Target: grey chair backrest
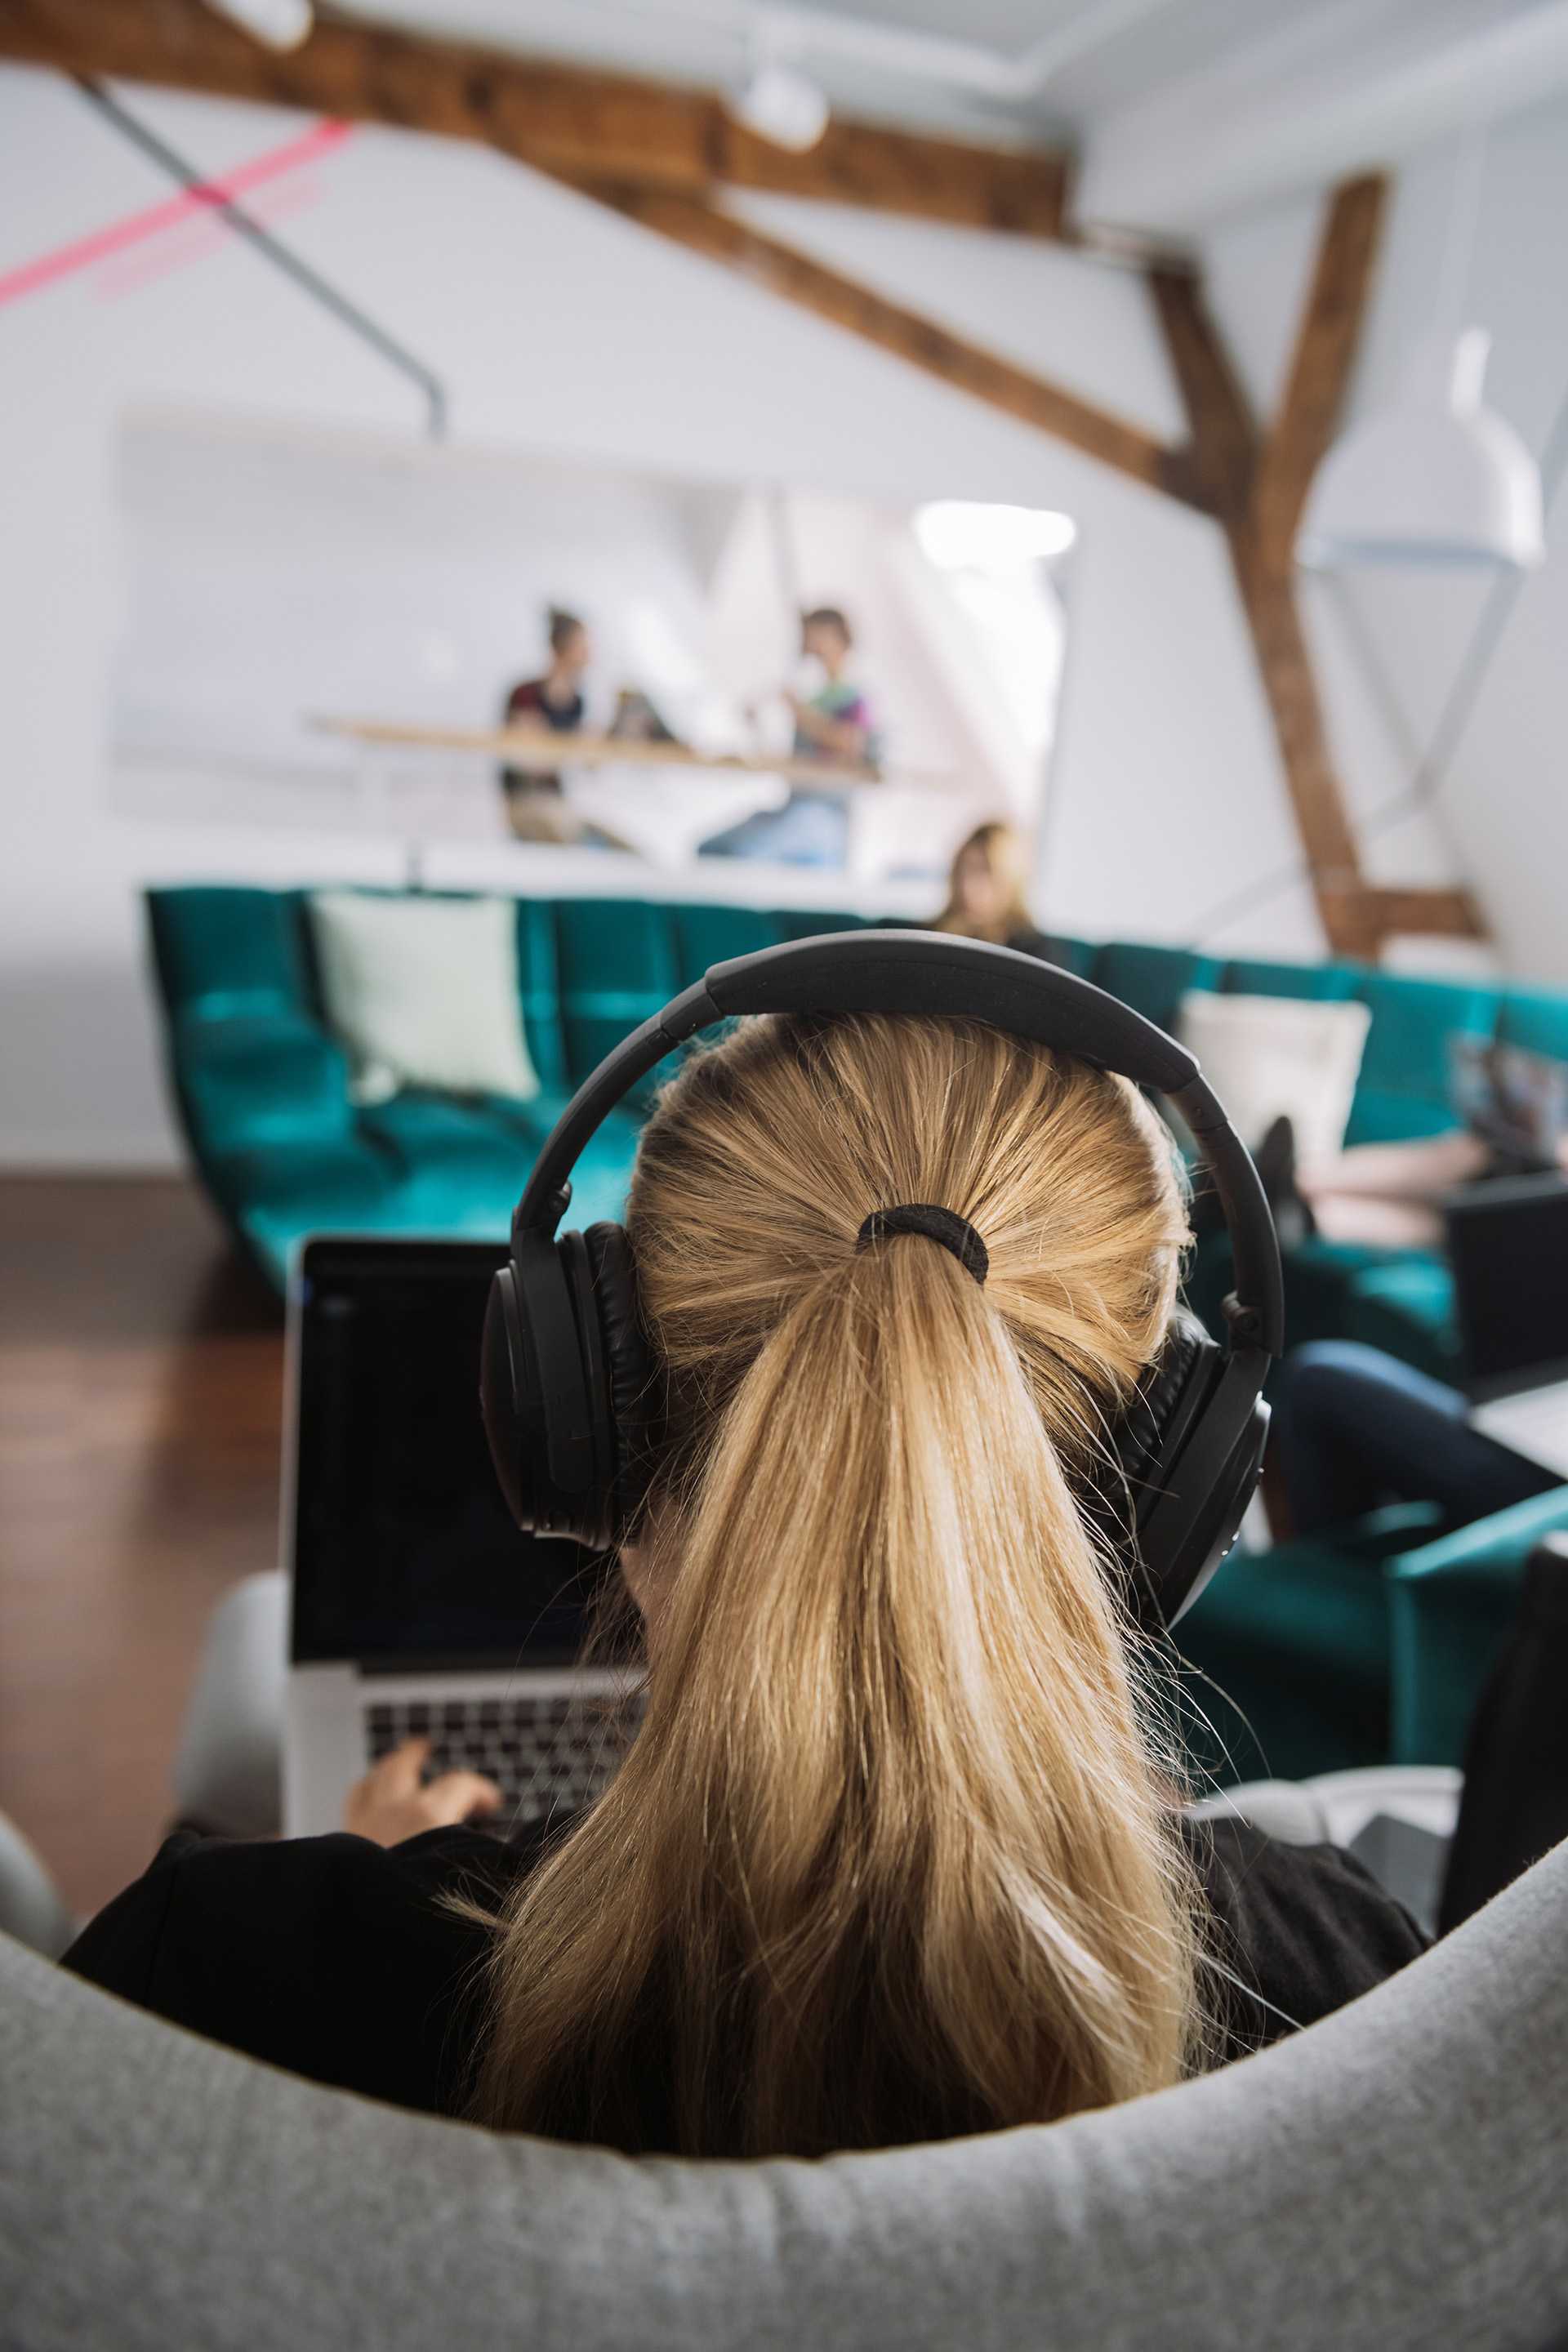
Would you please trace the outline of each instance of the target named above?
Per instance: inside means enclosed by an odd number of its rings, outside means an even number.
[[[294,2352],[319,2347],[666,2352],[1009,2352],[1026,2346],[1100,2352],[1395,2352],[1485,2345],[1490,2352],[1548,2352],[1568,2326],[1568,1852],[1560,1850],[1397,1979],[1269,2053],[1176,2090],[1052,2127],[815,2163],[704,2164],[622,2158],[425,2119],[306,2084],[178,2032],[88,1988],[14,1943],[0,1951],[0,2340],[23,2351]]]

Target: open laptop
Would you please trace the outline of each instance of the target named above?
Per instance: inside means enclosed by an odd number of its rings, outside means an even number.
[[[575,1811],[597,1796],[621,1759],[636,1709],[634,1670],[578,1665],[602,1567],[574,1544],[525,1538],[507,1516],[490,1463],[478,1402],[480,1336],[489,1279],[506,1254],[499,1242],[323,1237],[310,1240],[296,1261],[289,1290],[282,1528],[292,1597],[284,1751],[284,1824],[290,1837],[341,1828],[345,1792],[375,1759],[416,1732],[433,1739],[430,1770],[463,1766],[489,1773],[506,1800],[493,1825],[501,1831]]]
[[[1445,1205],[1458,1318],[1474,1425],[1516,1452],[1568,1479],[1568,1180],[1555,1173],[1486,1181],[1450,1196]]]
[[[1462,1123],[1489,1148],[1500,1173],[1520,1175],[1558,1172],[1563,1144],[1568,1134],[1568,1064],[1520,1047],[1480,1037],[1455,1034],[1447,1041],[1450,1099]]]

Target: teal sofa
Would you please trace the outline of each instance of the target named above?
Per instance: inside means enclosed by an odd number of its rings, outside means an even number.
[[[502,1235],[539,1147],[571,1093],[614,1044],[717,960],[816,931],[858,927],[858,916],[616,900],[517,900],[521,1018],[541,1090],[532,1099],[457,1097],[409,1088],[377,1105],[358,1107],[351,1100],[348,1062],[323,1019],[306,893],[222,886],[154,889],[147,894],[153,963],[163,1005],[170,1075],[184,1133],[207,1191],[245,1249],[279,1289],[296,1243],[313,1231]],[[620,1215],[641,1116],[656,1076],[632,1102],[612,1114],[580,1159],[574,1181],[574,1222]]]
[[[540,1143],[569,1094],[611,1045],[716,961],[810,932],[858,927],[858,916],[620,899],[517,900],[521,1018],[542,1091],[533,1100],[454,1098],[410,1089],[374,1108],[351,1102],[346,1063],[322,1016],[305,893],[225,887],[154,889],[147,901],[174,1087],[188,1142],[207,1188],[243,1244],[279,1288],[296,1242],[318,1229],[502,1235]],[[1192,1746],[1219,1778],[1297,1775],[1379,1761],[1457,1761],[1469,1710],[1506,1622],[1529,1549],[1546,1529],[1568,1524],[1568,1489],[1437,1542],[1428,1510],[1386,1512],[1329,1538],[1232,1557],[1183,1630]],[[1447,1126],[1446,1038],[1452,1030],[1506,1039],[1568,1060],[1568,997],[1404,978],[1342,963],[1304,966],[1218,959],[1173,947],[1058,941],[1064,961],[1168,1028],[1188,988],[1364,1001],[1373,1015],[1348,1135],[1352,1143],[1429,1136]],[[1436,1257],[1309,1242],[1287,1254],[1289,1339],[1352,1338],[1376,1344],[1441,1377],[1458,1370],[1447,1272]],[[582,1222],[619,1214],[649,1083],[603,1126],[577,1165],[573,1215]],[[1228,1245],[1222,1235],[1201,1249],[1188,1286],[1211,1318],[1229,1284]]]
[[[188,1143],[208,1190],[242,1242],[279,1287],[297,1239],[319,1228],[501,1234],[538,1145],[567,1096],[610,1045],[718,959],[817,930],[858,927],[855,914],[613,899],[517,900],[522,1021],[542,1091],[534,1100],[462,1099],[409,1090],[374,1108],[351,1102],[346,1063],[321,1014],[305,893],[226,887],[154,889],[147,901],[174,1087]],[[1449,1125],[1446,1039],[1451,1032],[1498,1036],[1568,1059],[1568,997],[1397,976],[1342,962],[1308,966],[1222,959],[1177,947],[1062,940],[1068,965],[1169,1028],[1188,988],[1366,1002],[1373,1017],[1347,1137],[1350,1143],[1428,1137]],[[1422,1253],[1351,1248],[1311,1239],[1289,1254],[1287,1296],[1289,1339],[1352,1338],[1383,1347],[1441,1378],[1458,1369],[1449,1283],[1442,1260]],[[606,1122],[578,1167],[574,1210],[584,1220],[619,1213],[642,1107],[634,1101]],[[1194,1304],[1212,1320],[1230,1280],[1224,1238],[1202,1250],[1191,1278]]]

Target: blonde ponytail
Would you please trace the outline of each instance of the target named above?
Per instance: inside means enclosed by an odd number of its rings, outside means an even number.
[[[646,1322],[668,1379],[668,1455],[642,1541],[651,1607],[648,1714],[624,1770],[593,1815],[520,1890],[499,1943],[479,2112],[495,2123],[703,2154],[810,2153],[1044,2120],[1167,2084],[1182,2074],[1194,2033],[1193,1894],[1134,1689],[1131,1640],[1077,1497],[1104,1422],[1156,1349],[1169,1316],[1184,1223],[1167,1144],[1151,1115],[1123,1083],[968,1024],[865,1019],[824,1025],[755,1022],[691,1063],[666,1093],[644,1139],[629,1214]],[[991,1254],[984,1289],[939,1244],[908,1234],[854,1246],[867,1211],[902,1201],[942,1202],[976,1224]]]

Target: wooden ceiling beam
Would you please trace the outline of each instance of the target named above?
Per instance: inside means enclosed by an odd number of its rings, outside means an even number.
[[[1386,940],[1397,936],[1485,938],[1486,928],[1472,893],[1461,887],[1361,886],[1343,911],[1343,924],[1368,943],[1356,951],[1375,956]]]
[[[789,155],[735,124],[717,94],[497,51],[320,11],[311,36],[295,51],[268,50],[198,0],[0,0],[0,59],[289,108],[486,144],[536,168],[969,395],[1222,522],[1323,922],[1338,951],[1371,954],[1396,929],[1477,933],[1479,919],[1466,891],[1375,888],[1365,881],[1332,762],[1295,599],[1290,554],[1307,488],[1336,426],[1372,282],[1387,186],[1374,174],[1344,183],[1330,204],[1279,416],[1261,438],[1194,275],[1173,265],[1152,265],[1147,281],[1191,424],[1191,444],[1178,448],[747,225],[710,201],[724,186],[797,196],[1070,242],[1068,163],[1059,152],[997,150],[837,118],[806,155]]]
[[[1208,511],[1190,454],[891,299],[711,205],[660,190],[576,177],[570,184],[627,218],[722,265],[752,283],[859,337],[942,383],[1058,439],[1138,481]]]
[[[1058,150],[1003,150],[835,117],[818,146],[798,156],[769,144],[733,121],[717,93],[502,52],[318,10],[316,28],[296,50],[268,50],[197,0],[0,0],[0,59],[311,111],[487,144],[548,172],[594,173],[698,196],[724,184],[881,210],[963,226],[1055,238],[1065,237],[1069,165]]]

